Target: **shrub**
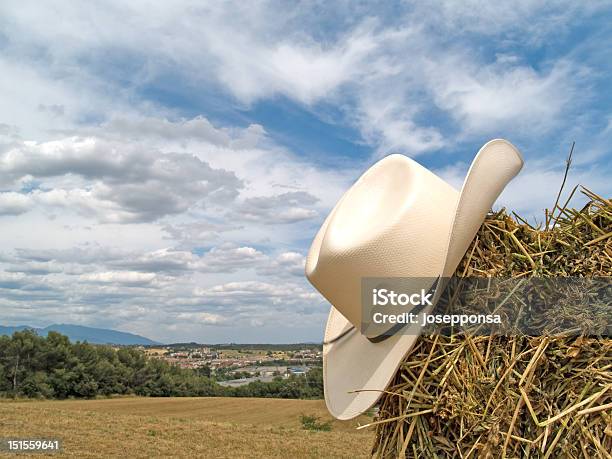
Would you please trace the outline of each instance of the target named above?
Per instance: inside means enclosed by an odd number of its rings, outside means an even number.
[[[305,430],[318,431],[327,431],[327,432],[332,430],[332,422],[328,421],[324,422],[320,421],[320,417],[313,415],[306,415],[302,414],[300,417],[301,424]]]

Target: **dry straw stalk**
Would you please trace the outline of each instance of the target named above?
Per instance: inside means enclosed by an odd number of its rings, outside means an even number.
[[[378,416],[374,422],[376,437],[372,452],[374,457],[507,458],[523,457],[542,458],[572,457],[579,458],[612,458],[612,339],[597,337],[534,337],[468,336],[460,334],[451,336],[422,336],[404,360],[390,388],[383,395]],[[488,216],[456,272],[457,276],[505,276],[518,277],[541,276],[612,276],[612,202],[586,189],[581,189],[589,202],[580,210],[556,203],[552,212],[547,212],[544,228],[532,226],[518,215],[511,216],[502,210]]]

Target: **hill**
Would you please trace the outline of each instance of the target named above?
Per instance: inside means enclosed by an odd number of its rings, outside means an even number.
[[[38,335],[45,336],[51,331],[55,331],[67,336],[73,342],[79,341],[83,342],[86,341],[92,344],[134,345],[155,345],[159,343],[142,336],[130,333],[107,329],[88,327],[79,325],[65,324],[54,324],[43,328],[38,328],[24,325],[12,327],[0,326],[0,335],[12,335],[14,332],[29,329],[36,331]]]

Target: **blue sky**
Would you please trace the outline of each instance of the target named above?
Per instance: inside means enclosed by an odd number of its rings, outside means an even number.
[[[329,306],[303,278],[304,255],[317,228],[343,191],[372,163],[391,152],[411,156],[458,187],[478,147],[491,138],[505,137],[519,147],[527,161],[524,169],[497,202],[535,221],[554,203],[570,144],[577,142],[568,188],[580,182],[601,195],[611,195],[612,96],[609,89],[612,72],[611,2],[519,2],[497,6],[487,2],[369,2],[183,2],[163,3],[105,1],[94,5],[66,1],[48,5],[25,1],[0,6],[0,221],[0,323],[43,326],[58,322],[115,328],[142,334],[161,341],[268,342],[320,340]]]

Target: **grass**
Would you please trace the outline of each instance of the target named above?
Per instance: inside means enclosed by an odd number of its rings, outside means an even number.
[[[362,425],[370,420],[364,416],[356,422],[343,422],[332,420],[321,400],[299,400],[236,398],[138,398],[134,397],[100,400],[36,401],[0,401],[0,437],[41,438],[60,438],[63,442],[63,453],[53,457],[158,457],[162,456],[231,458],[240,457],[291,457],[300,458],[331,457],[368,457],[374,434],[370,431],[355,429],[359,421]],[[303,430],[300,420],[302,414],[319,417],[322,421],[331,421],[332,430],[328,432]]]
[[[308,430],[317,431],[332,431],[332,421],[326,421],[324,422],[320,420],[318,416],[310,415],[301,415],[300,418],[301,423],[304,429]]]

